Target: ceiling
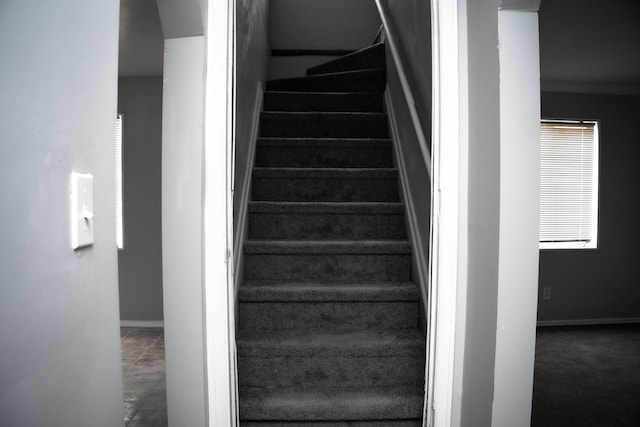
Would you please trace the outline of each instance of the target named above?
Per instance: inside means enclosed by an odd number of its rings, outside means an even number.
[[[640,95],[640,0],[542,0],[539,15],[541,78],[544,89],[555,89],[584,92],[632,94]]]
[[[542,0],[539,16],[542,88],[546,90],[552,90],[603,93],[640,94],[640,0]],[[162,74],[163,40],[157,8],[155,0],[121,0],[120,19],[120,55],[119,72],[121,76],[156,76]]]

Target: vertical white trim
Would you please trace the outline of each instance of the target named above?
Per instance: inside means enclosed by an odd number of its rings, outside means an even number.
[[[232,252],[233,246],[233,204],[231,188],[233,181],[233,82],[234,50],[233,32],[235,16],[235,1],[209,1],[207,27],[207,47],[204,140],[203,241],[205,335],[207,411],[207,425],[211,427],[235,425],[237,419],[235,402],[236,390],[235,373],[234,316]]]
[[[458,289],[464,289],[464,284],[459,282],[459,250],[459,224],[463,223],[464,213],[460,209],[460,175],[464,168],[460,168],[461,136],[460,107],[459,103],[461,78],[458,60],[460,55],[458,35],[459,27],[458,2],[432,0],[432,80],[432,156],[433,160],[430,267],[431,290],[433,302],[429,320],[431,326],[430,339],[435,344],[430,348],[429,361],[430,380],[428,387],[432,389],[430,401],[434,412],[428,411],[428,424],[436,426],[452,426],[457,418],[454,413],[455,401],[461,397],[455,395],[454,384],[457,327],[464,324],[464,319],[458,319]]]
[[[521,426],[530,424],[532,398],[538,290],[539,223],[540,143],[540,106],[538,25],[537,12],[513,10],[498,11],[500,79],[500,204],[497,315],[494,372],[494,388],[491,425],[496,427]]]

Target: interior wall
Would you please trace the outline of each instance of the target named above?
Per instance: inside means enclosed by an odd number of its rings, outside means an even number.
[[[275,49],[356,50],[371,45],[380,26],[380,21],[374,0],[352,0],[348,1],[336,0],[270,0],[270,23],[269,30],[270,48]],[[304,75],[306,68],[330,60],[332,56],[276,57],[270,59],[270,78],[280,78]]]
[[[162,281],[161,191],[162,121],[162,77],[129,77],[118,79],[118,112],[124,114],[123,141],[123,188],[124,249],[118,252],[120,303],[120,320],[153,321],[163,320]]]
[[[206,409],[205,383],[206,379],[204,344],[203,279],[202,179],[205,41],[203,35],[165,40],[162,139],[162,237],[164,317],[165,321],[165,347],[168,417],[169,425],[204,426]]]
[[[636,243],[640,235],[640,228],[637,221],[637,210],[640,205],[640,196],[635,189],[640,180],[640,170],[635,162],[640,152],[636,135],[637,112],[640,108],[640,96],[630,96],[579,94],[542,92],[542,118],[590,119],[599,120],[600,151],[599,190],[599,215],[598,248],[594,250],[540,250],[538,309],[538,321],[579,321],[640,318],[640,290],[637,285],[638,280],[637,261],[640,251]],[[551,300],[542,300],[542,287],[551,287]]]
[[[0,111],[2,115],[0,153],[0,235],[3,243],[0,247],[0,270],[3,276],[0,291],[0,385],[0,422],[4,427],[87,426],[107,427],[122,425],[123,417],[114,208],[114,148],[117,93],[118,27],[118,3],[110,0],[49,2],[3,0],[0,15],[0,61],[2,68],[0,75]],[[73,251],[70,236],[70,176],[73,171],[92,173],[94,177],[94,245]]]
[[[248,188],[249,183],[245,181],[253,165],[249,163],[257,134],[257,123],[263,87],[267,77],[268,69],[269,45],[269,0],[238,0],[236,12],[236,82],[235,147],[234,219],[235,238],[240,237],[239,216],[242,198],[249,195],[243,192]]]

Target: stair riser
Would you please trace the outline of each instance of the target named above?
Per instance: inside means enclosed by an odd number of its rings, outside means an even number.
[[[327,240],[382,240],[405,239],[406,235],[403,215],[339,214],[283,214],[251,213],[249,217],[249,239],[285,240],[298,239]]]
[[[368,69],[385,68],[385,53],[383,44],[349,55],[337,59],[308,69],[306,75],[314,75],[326,73],[331,73],[348,71],[362,69]]]
[[[406,385],[420,385],[424,380],[424,360],[418,357],[422,354],[418,353],[413,356],[371,357],[350,358],[346,357],[268,357],[254,358],[238,357],[239,386],[274,387],[366,387]]]
[[[347,148],[325,147],[321,146],[315,147],[298,146],[294,147],[284,147],[262,146],[258,145],[256,152],[256,167],[307,167],[316,168],[321,167],[346,168],[392,168],[391,155],[391,147],[383,148]]]
[[[256,201],[282,201],[315,202],[398,202],[398,188],[397,179],[379,178],[308,178],[283,178],[253,177],[252,199]]]
[[[381,95],[376,93],[372,94],[339,94],[317,93],[298,93],[273,92],[265,94],[263,106],[263,111],[314,112],[383,112],[383,100]]]
[[[285,91],[308,92],[366,92],[383,93],[385,89],[386,83],[384,73],[368,73],[366,74],[318,76],[271,81],[267,81],[266,88],[267,91]]]
[[[314,330],[328,329],[339,330],[350,330],[354,329],[365,330],[373,329],[380,330],[415,328],[418,320],[418,302],[338,302],[316,303],[277,303],[241,303],[239,307],[239,321],[240,329],[259,330],[278,330],[291,329]]]
[[[263,422],[257,421],[244,421],[240,423],[240,427],[422,427],[422,420],[404,420],[400,421],[384,420],[382,421],[347,421],[317,422],[310,423],[302,422],[273,422],[267,421]]]
[[[280,117],[272,117],[263,115],[260,122],[260,137],[275,137],[292,138],[301,137],[324,138],[388,138],[388,130],[386,118],[378,115],[372,116],[346,116],[342,117],[312,116],[305,115],[301,116]]]
[[[245,254],[245,280],[261,280],[308,281],[313,280],[324,281],[410,281],[410,255],[401,254],[379,255],[355,255],[351,254],[303,255],[259,254]]]

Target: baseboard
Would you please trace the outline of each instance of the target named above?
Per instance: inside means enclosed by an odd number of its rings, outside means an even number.
[[[135,320],[120,320],[120,327],[132,327],[136,328],[151,327],[157,327],[159,328],[164,327],[164,320],[141,320],[143,321]]]
[[[640,317],[633,317],[631,318],[606,318],[584,319],[551,320],[547,321],[537,321],[537,327],[558,326],[581,326],[598,325],[621,324],[631,324],[640,323]]]
[[[406,210],[409,227],[409,234],[416,263],[418,275],[419,285],[421,291],[425,312],[428,313],[428,282],[429,274],[427,256],[419,237],[418,228],[418,221],[415,212],[414,202],[410,188],[410,181],[407,175],[404,156],[402,151],[399,146],[401,142],[397,129],[398,128],[392,101],[388,89],[385,93],[385,100],[394,150],[398,164],[402,192],[406,206]]]
[[[233,250],[234,262],[234,286],[236,293],[242,277],[240,270],[243,260],[243,252],[241,249],[244,242],[248,227],[248,207],[251,185],[251,176],[255,160],[256,145],[258,136],[260,115],[262,108],[264,92],[261,83],[258,83],[254,102],[253,115],[253,119],[248,150],[249,156],[245,173],[243,185],[240,195],[240,203],[238,211],[238,221],[234,235],[234,246]]]

